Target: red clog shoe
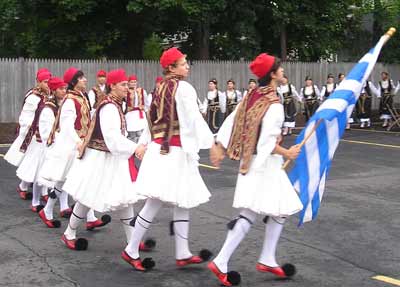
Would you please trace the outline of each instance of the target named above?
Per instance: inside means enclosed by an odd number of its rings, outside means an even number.
[[[258,262],[256,265],[256,269],[261,272],[265,272],[274,274],[279,277],[282,278],[287,278],[291,277],[296,274],[296,269],[294,265],[288,263],[283,265],[284,266],[271,267]]]
[[[111,223],[111,216],[106,214],[101,217],[101,219],[97,219],[96,221],[87,222],[86,225],[86,229],[89,230],[95,230],[93,229],[98,228],[107,225],[110,221]]]
[[[43,208],[38,214],[42,221],[50,228],[59,228],[61,226],[61,222],[58,220],[51,220],[47,219]]]
[[[88,242],[87,240],[83,238],[73,239],[71,240],[67,239],[65,235],[63,234],[61,238],[62,241],[69,249],[78,251],[87,250],[88,246]]]

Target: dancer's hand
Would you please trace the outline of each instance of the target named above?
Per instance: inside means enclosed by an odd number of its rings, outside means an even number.
[[[223,159],[224,159],[225,155],[225,151],[222,145],[218,143],[219,144],[213,144],[213,145],[210,150],[210,160],[213,165],[214,166],[218,168],[220,167],[220,164]]]
[[[142,160],[147,148],[145,145],[141,144],[136,148],[135,152],[135,156],[140,160]]]
[[[300,154],[301,148],[299,144],[291,146],[289,149],[287,149],[285,156],[286,158],[291,160],[295,160],[298,156]]]

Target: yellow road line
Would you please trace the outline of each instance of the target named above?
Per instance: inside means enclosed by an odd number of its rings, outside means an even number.
[[[9,147],[12,145],[10,144],[0,144],[0,147]]]
[[[212,166],[204,164],[199,164],[199,166],[211,169],[216,170],[220,169],[219,168]]]
[[[392,284],[398,286],[400,286],[400,280],[395,279],[390,277],[379,275],[375,276],[371,278],[373,279],[384,282]]]
[[[342,139],[341,141],[351,143],[361,144],[377,146],[392,148],[400,148],[400,146],[398,145],[392,145],[376,143],[370,142],[358,141],[350,140],[346,140]]]

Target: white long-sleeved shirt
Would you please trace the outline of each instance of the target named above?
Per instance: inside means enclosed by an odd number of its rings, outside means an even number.
[[[277,88],[277,92],[281,99],[282,104],[283,102],[283,94],[289,92],[289,85],[287,84],[285,85],[281,85]],[[303,100],[302,99],[302,98],[298,93],[294,85],[290,84],[291,89],[292,93],[292,96],[296,98],[299,101]]]
[[[219,105],[222,113],[225,113],[226,111],[226,94],[219,91],[218,92]],[[216,98],[217,96],[217,91],[209,91],[207,94],[207,95],[203,102],[203,109],[207,110],[208,106],[208,100],[212,100]]]
[[[180,137],[183,151],[187,153],[192,159],[197,160],[199,159],[198,153],[200,149],[210,149],[214,142],[214,137],[207,124],[199,111],[197,100],[197,95],[196,91],[191,84],[182,80],[179,83],[175,96],[176,106],[179,121],[180,133]],[[139,143],[148,144],[151,140],[151,133],[147,124],[143,133],[139,140]]]
[[[311,86],[307,86],[302,88],[301,87],[300,95],[302,98],[302,100],[305,100],[313,94],[313,87]],[[320,99],[320,91],[316,85],[314,85],[315,93],[317,99]]]
[[[117,108],[114,104],[107,104],[101,108],[100,112],[100,126],[101,130],[105,143],[107,147],[110,151],[112,155],[127,159],[131,157],[134,153],[138,145],[129,139],[121,133],[121,121],[119,112]]]
[[[47,141],[52,129],[55,119],[55,117],[52,109],[48,107],[44,107],[40,115],[39,119],[39,123],[38,125],[40,137],[44,146],[48,145],[47,144]]]
[[[19,117],[19,123],[20,127],[19,131],[19,135],[24,136],[26,135],[35,116],[35,113],[39,103],[41,99],[36,95],[34,94],[30,94],[30,95],[26,97],[22,110]]]
[[[256,148],[257,153],[253,162],[250,168],[257,168],[263,165],[263,164],[272,153],[276,146],[277,140],[281,133],[282,125],[284,121],[284,112],[282,104],[277,103],[271,105],[268,110],[265,114],[262,120],[260,133]],[[234,123],[235,116],[240,105],[240,103],[234,111],[227,117],[222,125],[219,130],[217,136],[217,141],[221,143],[227,149],[232,134]]]
[[[226,102],[228,99],[231,100],[235,98],[235,92],[236,94],[236,98],[237,102],[240,102],[242,99],[242,93],[238,90],[234,90],[230,91],[227,91],[223,92],[223,97],[224,95]]]
[[[322,102],[325,98],[325,95],[328,91],[328,93],[332,93],[334,91],[335,87],[335,83],[331,83],[331,84],[328,83],[322,87],[320,95],[320,99]],[[336,86],[337,88],[337,85]]]
[[[391,78],[390,81],[392,88],[392,95],[396,95],[399,92],[400,88],[400,84],[399,82],[396,86]],[[382,88],[386,89],[389,85],[389,80],[383,80],[385,81],[381,81]],[[377,89],[378,93],[377,96],[379,99],[382,95],[381,87],[378,82]]]

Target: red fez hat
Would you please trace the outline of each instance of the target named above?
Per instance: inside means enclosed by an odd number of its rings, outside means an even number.
[[[78,69],[74,67],[70,67],[70,68],[66,70],[63,77],[64,81],[64,82],[69,83],[70,83],[73,78],[78,71],[79,71]]]
[[[62,87],[67,86],[67,83],[66,83],[61,79],[57,77],[54,77],[49,80],[48,85],[51,91],[53,91],[57,90],[57,89]]]
[[[160,63],[161,65],[164,69],[175,62],[179,59],[185,56],[185,55],[180,52],[177,47],[173,47],[163,52],[160,59]]]
[[[135,80],[137,80],[137,76],[133,74],[134,75],[130,75],[128,80],[130,81]]]
[[[263,53],[259,55],[250,63],[249,67],[253,74],[257,76],[259,78],[266,76],[268,72],[270,72],[271,69],[274,64],[275,60],[275,57],[267,54]]]
[[[159,76],[156,78],[156,83],[160,83],[163,79],[163,77]]]
[[[46,68],[41,68],[39,69],[38,70],[36,76],[37,79],[38,77],[38,75],[43,72],[51,72]]]
[[[42,72],[37,74],[37,81],[41,82],[45,80],[49,80],[51,77],[51,73],[48,71],[42,71]]]
[[[106,71],[102,70],[99,70],[97,73],[97,77],[106,77],[107,74]]]
[[[107,84],[109,85],[114,84],[125,81],[128,81],[128,79],[126,75],[125,70],[121,69],[116,69],[118,70],[113,70],[108,73],[107,78]]]

